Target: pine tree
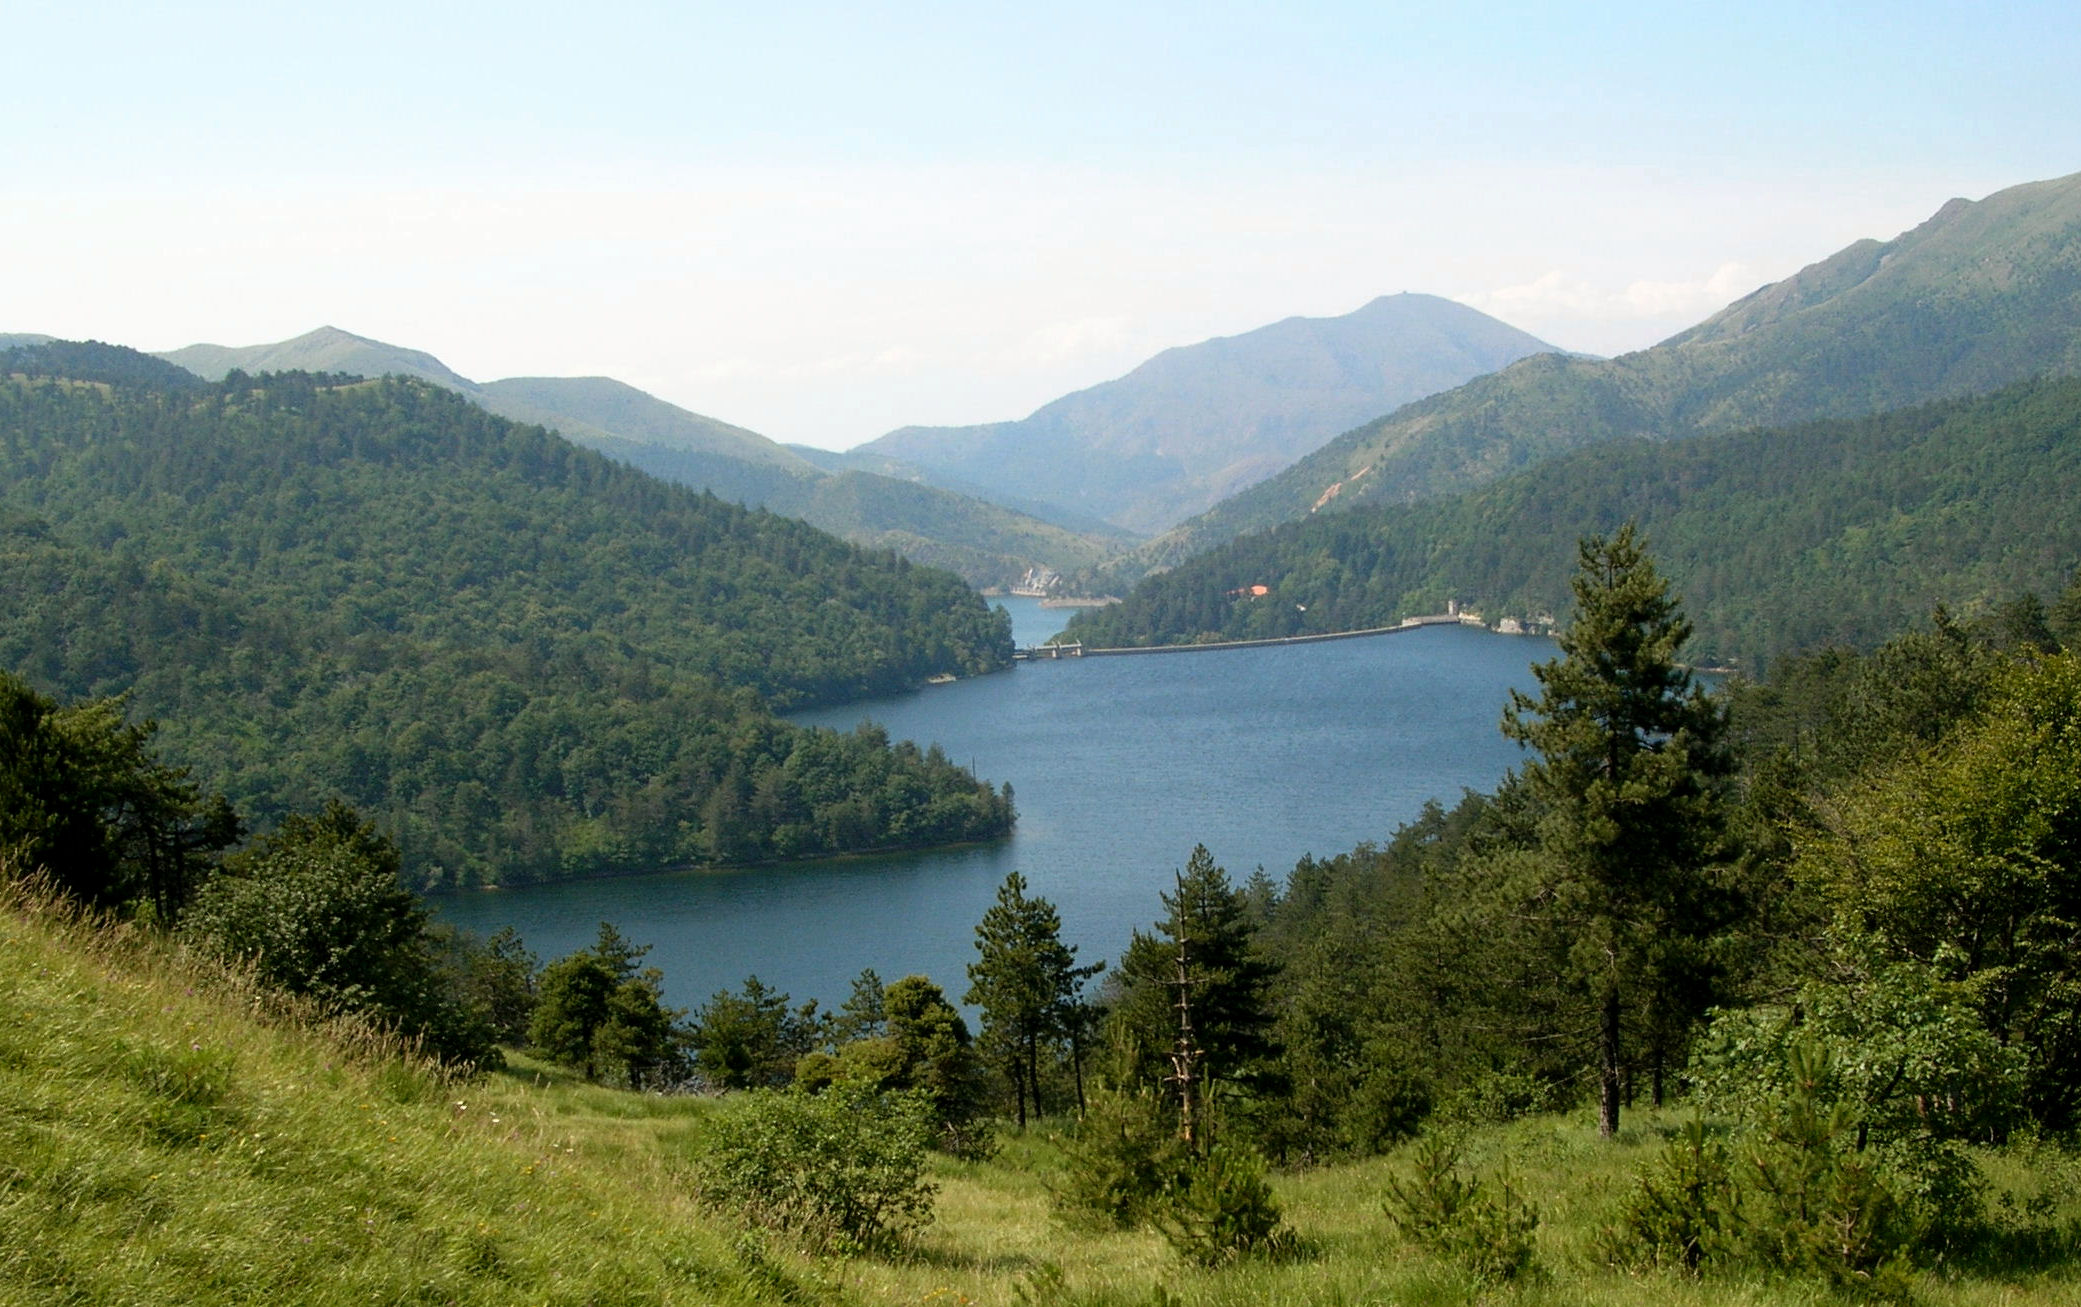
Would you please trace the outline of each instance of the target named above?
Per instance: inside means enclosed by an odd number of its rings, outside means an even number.
[[[1247,893],[1234,887],[1203,845],[1191,854],[1174,892],[1161,895],[1167,916],[1156,924],[1156,936],[1136,931],[1119,969],[1125,990],[1113,1021],[1135,1049],[1145,1072],[1158,1075],[1176,1038],[1177,958],[1179,940],[1189,939],[1192,1018],[1203,1063],[1199,1073],[1209,1082],[1235,1082],[1248,1079],[1275,1057],[1270,990],[1275,971],[1254,946],[1257,922]]]
[[[841,1045],[857,1040],[879,1038],[887,1032],[886,990],[877,972],[865,967],[854,980],[851,991],[834,1020],[832,1034],[834,1041]]]
[[[1724,712],[1676,658],[1692,629],[1629,523],[1612,538],[1592,537],[1581,542],[1574,620],[1559,641],[1563,657],[1534,667],[1542,691],[1536,699],[1514,691],[1503,719],[1504,733],[1538,753],[1525,767],[1526,781],[1545,809],[1540,838],[1559,876],[1543,900],[1566,918],[1572,934],[1571,967],[1596,1011],[1601,1132],[1608,1138],[1617,1132],[1626,1060],[1621,1038],[1629,1012],[1641,1011],[1652,979],[1695,967],[1696,943],[1725,919],[1727,904],[1710,869],[1721,848],[1723,824],[1717,781],[1730,770]]]
[[[545,1056],[566,1065],[581,1067],[588,1080],[595,1079],[603,1064],[624,1069],[630,1088],[637,1088],[670,1060],[677,1037],[674,1024],[683,1013],[663,1006],[661,972],[654,968],[638,971],[637,964],[650,948],[633,944],[608,922],[601,922],[595,945],[550,963],[542,972],[528,1034],[530,1043]]]
[[[595,1079],[597,1067],[595,1037],[610,1017],[609,1004],[619,984],[615,973],[594,954],[582,950],[550,963],[541,974],[537,1004],[530,1024],[528,1041],[536,1050],[557,1063],[580,1067],[588,1080]]]
[[[1075,948],[1061,943],[1059,913],[1048,900],[1027,897],[1024,876],[1010,872],[977,929],[978,960],[966,969],[971,983],[963,1001],[981,1007],[985,1045],[1001,1060],[1013,1088],[1019,1128],[1025,1128],[1029,1100],[1036,1116],[1042,1114],[1040,1068],[1042,1051],[1057,1046],[1070,1031],[1082,979],[1099,968],[1075,966]]]

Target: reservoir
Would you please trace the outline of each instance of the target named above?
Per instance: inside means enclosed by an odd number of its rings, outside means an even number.
[[[544,962],[590,944],[602,919],[651,951],[673,1006],[692,1008],[751,974],[794,997],[836,1005],[864,966],[888,980],[923,972],[960,1000],[977,923],[1011,870],[1060,909],[1064,936],[1084,963],[1117,960],[1133,928],[1146,929],[1163,912],[1158,897],[1200,842],[1239,884],[1258,866],[1280,884],[1302,854],[1335,855],[1365,841],[1382,842],[1433,797],[1450,806],[1466,788],[1490,789],[1522,756],[1496,727],[1511,688],[1532,689],[1531,663],[1555,656],[1552,641],[1442,625],[1360,640],[1213,652],[1022,663],[1010,671],[873,701],[795,714],[794,721],[848,730],[866,718],[1014,788],[1019,820],[1013,836],[993,845],[728,871],[680,872],[437,897],[440,917],[483,934],[513,924]],[[1030,646],[1060,629],[1069,614],[1019,599],[996,600],[1012,611],[1016,643]]]

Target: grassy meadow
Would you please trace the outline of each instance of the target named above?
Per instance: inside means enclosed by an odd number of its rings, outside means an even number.
[[[1611,1208],[1680,1117],[1634,1112],[1617,1146],[1601,1144],[1588,1111],[1469,1130],[1463,1153],[1484,1174],[1503,1167],[1541,1213],[1535,1271],[1517,1285],[1489,1286],[1400,1242],[1382,1207],[1388,1177],[1406,1162],[1396,1156],[1275,1176],[1278,1198],[1305,1248],[1294,1261],[1192,1269],[1155,1234],[1074,1230],[1052,1214],[1047,1179],[1059,1160],[1045,1128],[1007,1137],[989,1162],[935,1159],[936,1219],[900,1249],[841,1258],[815,1255],[779,1237],[747,1232],[693,1198],[690,1165],[706,1125],[729,1101],[625,1094],[527,1060],[472,1082],[448,1078],[360,1026],[324,1022],[147,934],[91,924],[19,892],[0,911],[0,1301],[11,1303],[444,1303],[1353,1304],[1765,1304],[1833,1302],[1821,1287],[1781,1281],[1615,1273],[1596,1263],[1592,1245]],[[1932,1304],[2060,1304],[2081,1301],[2081,1283],[2012,1249],[1916,1274],[1913,1297]],[[2059,1150],[2015,1148],[1988,1159],[1998,1204],[2037,1202],[2040,1224],[2071,1229],[2081,1218],[2081,1164]]]

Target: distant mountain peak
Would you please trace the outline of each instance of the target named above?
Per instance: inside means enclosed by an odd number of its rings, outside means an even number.
[[[860,467],[907,466],[935,484],[1012,502],[1041,501],[1133,531],[1158,531],[1276,472],[1343,431],[1397,406],[1554,347],[1467,306],[1435,296],[1403,292],[1375,297],[1355,311],[1335,317],[1291,317],[1245,332],[1163,350],[1122,376],[1053,400],[1022,420],[965,427],[905,427],[851,451]]]
[[[2031,377],[2081,374],[2081,174],[2007,188],[1978,201],[1950,199],[1919,225],[1889,240],[1862,239],[1744,298],[1656,346],[1607,361],[1558,357],[1527,360],[1352,429],[1287,469],[1143,547],[1136,566],[1162,567],[1241,534],[1357,502],[1406,502],[1467,489],[1592,442],[1634,437],[1658,439],[1866,414],[1989,390]]]

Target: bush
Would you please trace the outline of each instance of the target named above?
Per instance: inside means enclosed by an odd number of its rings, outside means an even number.
[[[1615,1224],[1604,1231],[1599,1241],[1604,1260],[1614,1265],[1675,1267],[1696,1275],[1706,1260],[1728,1253],[1738,1217],[1734,1180],[1725,1143],[1713,1137],[1701,1120],[1692,1120],[1640,1177],[1638,1186],[1622,1201]]]
[[[1403,1236],[1420,1247],[1449,1259],[1484,1281],[1503,1282],[1518,1279],[1532,1267],[1538,1213],[1502,1175],[1488,1181],[1476,1175],[1460,1176],[1457,1149],[1435,1136],[1416,1145],[1413,1172],[1406,1181],[1390,1177],[1386,1205],[1388,1215]]]
[[[1764,1123],[1763,1138],[1750,1157],[1752,1184],[1743,1185],[1740,1238],[1750,1259],[1782,1271],[1818,1278],[1839,1289],[1900,1296],[1899,1264],[1913,1243],[1915,1231],[1904,1203],[1888,1184],[1876,1155],[1856,1147],[1857,1121],[1846,1102],[1827,1102],[1816,1088],[1828,1079],[1828,1059],[1795,1046],[1793,1059],[1794,1091]]]
[[[1854,941],[1838,946],[1837,959],[1849,981],[1805,986],[1794,1008],[1759,1007],[1716,1015],[1695,1068],[1704,1104],[1746,1121],[1763,1154],[1793,1148],[1868,1171],[1891,1197],[1889,1221],[1913,1230],[1905,1244],[1926,1249],[1957,1248],[1979,1236],[1984,1225],[1985,1181],[1966,1149],[1967,1142],[2001,1137],[2019,1120],[2025,1053],[1994,1038],[1971,1007],[1967,986],[1943,978],[1936,968],[1916,963],[1871,963],[1869,950]]]
[[[1360,1081],[1351,1100],[1342,1125],[1349,1145],[1362,1154],[1377,1154],[1416,1136],[1433,1106],[1430,1085],[1424,1078],[1394,1065],[1379,1065]]]
[[[1917,1219],[1918,1205],[1903,1196],[1898,1177],[1878,1149],[1860,1146],[1861,1125],[1850,1104],[1825,1092],[1833,1071],[1825,1053],[1795,1043],[1790,1050],[1788,1091],[1766,1106],[1737,1155],[1711,1137],[1702,1122],[1692,1121],[1650,1167],[1601,1239],[1605,1259],[1615,1264],[1678,1266],[1695,1273],[1715,1262],[1733,1262],[1824,1282],[1838,1291],[1890,1299],[1905,1296],[1904,1265],[1908,1252],[1931,1233],[1930,1221]]]
[[[1439,1105],[1438,1114],[1445,1121],[1458,1126],[1504,1124],[1556,1106],[1553,1090],[1533,1076],[1517,1072],[1487,1071],[1476,1076]]]
[[[1184,1179],[1188,1159],[1185,1147],[1177,1138],[1172,1107],[1154,1095],[1106,1088],[1093,1091],[1084,1117],[1060,1144],[1066,1163],[1050,1193],[1057,1212],[1072,1224],[1129,1230],[1149,1220],[1162,1196]]]
[[[353,1013],[421,1041],[427,1052],[448,1063],[497,1064],[489,1020],[464,1000],[423,904],[398,879],[400,856],[395,845],[343,804],[333,802],[318,817],[291,815],[274,831],[226,862],[224,872],[204,886],[181,921],[182,937],[202,952],[249,967],[270,988],[310,998],[327,1014]]]
[[[1249,1150],[1217,1143],[1205,1155],[1193,1158],[1165,1190],[1151,1212],[1151,1220],[1178,1253],[1203,1267],[1216,1267],[1250,1256],[1286,1257],[1298,1250],[1293,1232],[1281,1226],[1281,1214],[1266,1178],[1263,1161]]]
[[[926,1153],[935,1131],[929,1106],[914,1094],[879,1094],[836,1083],[819,1095],[795,1090],[752,1092],[717,1122],[707,1148],[696,1161],[696,1184],[703,1201],[721,1210],[741,1212],[757,1223],[796,1234],[827,1249],[848,1250],[884,1244],[930,1221],[934,1187],[925,1177]]]

